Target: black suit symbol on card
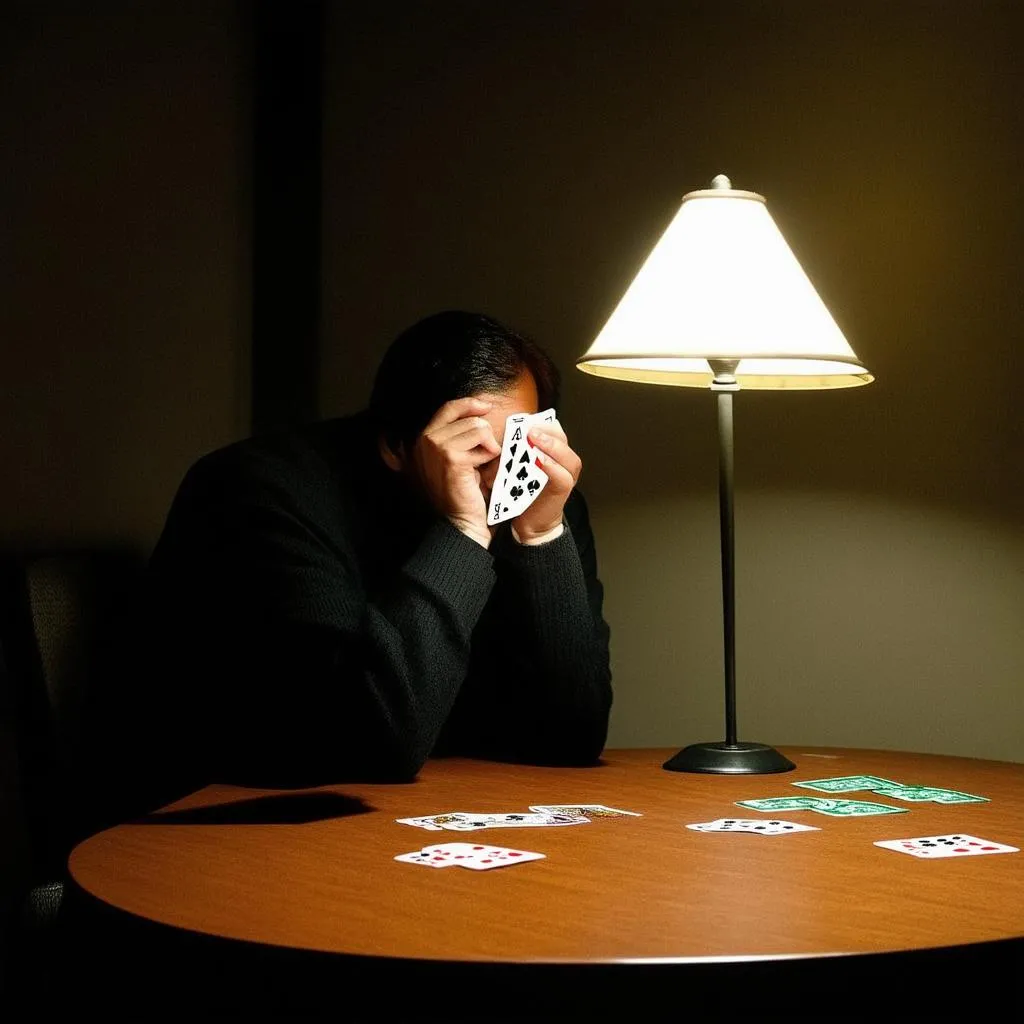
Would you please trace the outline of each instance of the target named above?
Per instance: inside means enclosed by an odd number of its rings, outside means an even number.
[[[535,457],[530,444],[526,442],[526,432],[533,422],[550,422],[554,417],[553,409],[541,414],[517,414],[507,417],[504,437],[498,463],[500,468],[492,487],[490,524],[495,525],[518,515],[527,508],[543,489],[547,479],[533,464]]]

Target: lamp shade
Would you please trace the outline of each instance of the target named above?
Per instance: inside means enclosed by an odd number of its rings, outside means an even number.
[[[816,389],[849,387],[869,383],[874,378],[859,361],[783,237],[760,194],[732,189],[728,179],[719,175],[710,189],[690,192],[588,351],[576,362],[579,370],[600,376],[667,385],[709,387],[714,376],[709,360],[736,361],[735,380],[742,389]]]

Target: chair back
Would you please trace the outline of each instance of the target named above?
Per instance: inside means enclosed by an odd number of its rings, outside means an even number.
[[[0,729],[7,734],[11,748],[3,767],[7,812],[23,821],[32,884],[41,884],[61,878],[71,845],[101,824],[103,794],[88,792],[107,751],[94,730],[114,704],[119,675],[125,665],[120,656],[131,637],[131,615],[141,583],[144,560],[140,553],[121,548],[12,553],[0,557],[0,650],[4,666],[0,683]]]

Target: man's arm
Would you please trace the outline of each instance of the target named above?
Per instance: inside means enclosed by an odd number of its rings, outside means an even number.
[[[606,741],[612,694],[609,662],[609,630],[602,613],[603,590],[597,574],[594,540],[584,497],[576,490],[564,507],[564,531],[558,538],[537,547],[521,545],[505,533],[494,540],[498,583],[491,606],[477,629],[469,678],[443,737],[442,752],[506,758],[536,763],[594,764]]]
[[[201,460],[184,483],[151,564],[153,582],[171,633],[163,652],[202,687],[191,708],[210,727],[203,741],[221,763],[243,775],[262,768],[269,777],[338,779],[353,775],[411,779],[429,754],[468,670],[472,632],[494,584],[493,556],[439,516],[409,558],[367,592],[349,525],[324,527],[327,518],[295,498],[296,486],[258,464]]]

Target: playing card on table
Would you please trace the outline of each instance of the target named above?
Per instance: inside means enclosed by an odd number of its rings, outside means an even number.
[[[563,805],[531,805],[530,810],[534,812],[592,818],[627,816],[643,816],[639,813],[599,804],[565,804]]]
[[[445,867],[458,866],[464,860],[468,859],[473,851],[477,851],[486,848],[478,844],[463,842],[450,842],[423,847],[418,856],[427,858],[433,867]],[[411,860],[414,855],[408,854],[394,859],[415,862]]]
[[[780,797],[758,799],[735,802],[738,806],[767,811],[792,810],[810,810],[832,816],[862,816],[878,814],[905,813],[907,809],[873,802],[811,797]]]
[[[939,859],[1002,853],[1020,852],[1019,848],[963,834],[945,835],[881,841],[876,841],[874,845],[904,853],[923,859]]]
[[[452,821],[461,820],[464,816],[463,812],[446,812],[438,814],[400,818],[396,822],[410,825],[432,831],[444,830],[447,824]]]
[[[916,786],[891,786],[876,790],[879,794],[897,799],[914,802],[921,801],[933,802],[941,804],[954,804],[980,802],[989,802],[987,798],[957,791],[934,787]]]
[[[945,804],[980,802],[988,802],[987,798],[957,791],[935,787],[909,785],[869,775],[854,775],[795,782],[791,785],[829,793],[838,793],[867,790],[886,796],[907,801],[927,801]]]
[[[439,831],[443,830],[441,825],[435,823],[428,817],[408,817],[404,818],[395,819],[397,823],[407,824],[427,830],[435,831]]]
[[[824,805],[813,809],[828,816],[842,816],[849,817],[901,813],[905,813],[907,809],[869,801],[843,800],[824,800]]]
[[[545,827],[586,823],[588,819],[566,814],[511,812],[505,813],[483,812],[464,812],[459,811],[430,815],[396,819],[398,823],[408,824],[429,830],[474,831],[489,828],[534,827]]]
[[[795,786],[812,789],[823,792],[834,793],[869,790],[887,789],[891,787],[900,787],[900,783],[869,775],[854,775],[810,780],[790,783]]]
[[[582,824],[588,822],[586,818],[564,814],[510,812],[508,813],[489,813],[473,815],[466,815],[463,819],[444,824],[443,828],[459,831],[473,831],[483,828],[500,828],[545,827]]]
[[[498,470],[489,500],[488,525],[495,525],[518,516],[533,503],[547,482],[547,475],[537,464],[534,450],[526,435],[531,427],[539,423],[549,423],[555,420],[554,408],[535,414],[518,413],[507,417]]]
[[[424,850],[421,850],[395,856],[394,860],[401,862],[419,864],[424,866],[437,868],[450,866],[450,862],[441,857],[433,855]]]
[[[741,832],[765,835],[778,835],[792,832],[813,831],[821,830],[817,827],[780,820],[748,819],[737,819],[723,818],[708,822],[688,824],[687,829],[703,832]]]
[[[435,868],[462,867],[474,870],[486,870],[545,858],[544,854],[534,852],[501,847],[491,845],[453,842],[428,846],[421,850],[399,855],[393,858],[398,862],[417,864]]]
[[[755,799],[743,801],[736,801],[737,805],[757,810],[773,811],[784,810],[817,810],[820,806],[837,802],[826,798],[815,797],[785,796],[781,797]]]
[[[484,844],[463,844],[443,844],[432,847],[425,847],[423,852],[433,857],[442,857],[449,865],[462,867],[473,870],[485,870],[543,859],[546,855],[535,852]]]

